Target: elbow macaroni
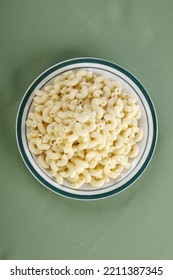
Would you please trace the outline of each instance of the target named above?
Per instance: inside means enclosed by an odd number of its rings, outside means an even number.
[[[38,161],[42,168],[49,170],[51,174],[59,184],[63,184],[64,179],[70,182],[72,188],[80,188],[85,182],[95,188],[100,188],[111,179],[115,179],[120,176],[123,170],[131,167],[130,159],[135,158],[139,152],[138,142],[142,140],[143,136],[143,131],[139,126],[139,119],[141,116],[141,111],[136,98],[124,92],[121,85],[103,76],[98,76],[83,69],[76,71],[68,71],[56,77],[52,84],[47,85],[40,90],[35,90],[34,105],[34,110],[28,114],[28,118],[26,124],[28,131],[27,136],[29,144],[28,145],[31,152],[38,157]]]

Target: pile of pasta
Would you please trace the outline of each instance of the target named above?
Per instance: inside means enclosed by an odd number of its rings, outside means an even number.
[[[27,135],[29,148],[32,154],[36,155],[41,166],[46,169],[50,170],[51,174],[59,184],[63,184],[64,179],[71,183],[71,188],[80,188],[85,182],[96,188],[100,188],[106,183],[120,176],[124,169],[128,169],[132,166],[129,160],[135,158],[139,152],[139,148],[137,144],[143,137],[143,131],[139,126],[138,121],[141,116],[141,111],[136,98],[126,93],[120,84],[111,80],[104,76],[98,75],[84,69],[76,71],[69,71],[55,77],[51,84],[46,85],[40,90],[35,90],[34,104],[32,109],[29,113],[26,123],[28,127],[28,133]]]

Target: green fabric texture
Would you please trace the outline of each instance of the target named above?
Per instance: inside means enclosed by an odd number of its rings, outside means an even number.
[[[12,1],[0,1],[0,79],[1,91],[0,102],[1,106],[0,113],[1,130],[0,137],[0,259],[169,259],[173,259],[173,221],[172,217],[173,205],[173,176],[172,143],[173,133],[171,127],[171,113],[173,101],[172,95],[173,81],[172,77],[173,61],[172,57],[173,43],[172,27],[173,19],[172,11],[173,7],[173,1],[169,0],[74,0],[29,0]],[[94,201],[85,201],[73,200],[56,195],[43,186],[29,173],[22,160],[18,151],[15,136],[15,120],[20,101],[24,93],[33,80],[47,68],[65,59],[83,56],[88,57],[96,57],[113,61],[133,73],[144,85],[148,91],[155,105],[158,116],[159,126],[159,133],[158,144],[153,159],[145,172],[135,184],[123,192],[110,198]]]

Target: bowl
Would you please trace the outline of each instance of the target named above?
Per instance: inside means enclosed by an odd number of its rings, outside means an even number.
[[[155,150],[158,134],[158,125],[156,111],[150,96],[139,80],[133,75],[122,67],[112,62],[106,60],[95,58],[73,58],[54,65],[38,76],[26,91],[21,101],[18,111],[16,121],[16,136],[18,148],[22,158],[25,164],[34,177],[43,185],[55,193],[69,198],[87,200],[99,199],[108,197],[117,194],[131,186],[143,173],[150,162]],[[76,70],[82,68],[97,74],[107,76],[109,79],[118,81],[128,93],[133,96],[136,96],[142,112],[139,122],[140,127],[144,130],[144,136],[142,140],[139,144],[139,154],[131,163],[131,168],[122,173],[118,179],[114,179],[109,183],[105,184],[102,188],[96,188],[86,185],[78,189],[73,189],[67,181],[64,185],[59,185],[50,174],[50,172],[42,168],[39,163],[36,156],[31,153],[28,147],[26,122],[28,114],[32,108],[33,104],[33,99],[35,95],[34,91],[37,89],[41,89],[46,85],[51,83],[52,79],[58,75],[70,70]]]

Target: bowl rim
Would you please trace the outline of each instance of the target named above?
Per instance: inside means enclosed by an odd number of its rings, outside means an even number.
[[[149,94],[141,82],[131,73],[127,70],[121,66],[113,62],[101,58],[89,57],[81,57],[75,58],[68,59],[53,65],[40,74],[30,85],[25,92],[21,101],[19,105],[16,117],[16,140],[19,152],[26,166],[33,176],[43,185],[50,190],[64,197],[81,200],[93,200],[106,198],[114,195],[119,193],[128,188],[138,180],[144,172],[150,163],[155,151],[157,143],[158,137],[158,120],[156,110],[152,100]],[[57,187],[56,188],[48,182],[38,173],[29,160],[25,152],[25,149],[22,142],[21,122],[22,118],[22,114],[26,104],[27,99],[28,101],[27,95],[32,93],[36,85],[42,81],[47,76],[56,70],[66,66],[72,65],[79,63],[95,63],[113,68],[119,71],[125,75],[133,81],[141,91],[146,99],[150,109],[152,117],[153,127],[153,135],[151,147],[146,159],[136,174],[128,181],[119,187],[110,191],[102,193],[89,195],[69,193],[68,191],[62,190]]]

